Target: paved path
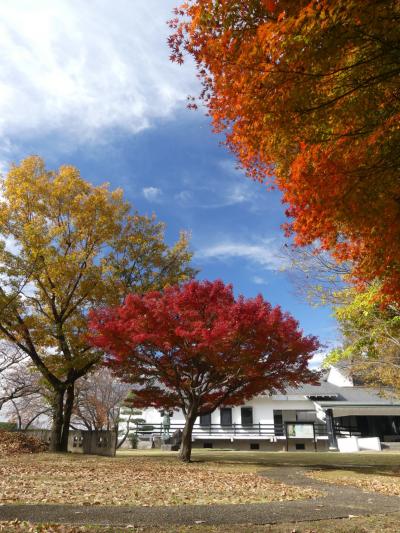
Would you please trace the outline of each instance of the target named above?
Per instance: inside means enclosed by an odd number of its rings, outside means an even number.
[[[324,496],[313,500],[303,500],[265,503],[260,504],[222,505],[192,505],[163,507],[115,506],[37,505],[0,505],[0,520],[28,520],[34,522],[47,522],[77,524],[90,524],[118,526],[131,525],[188,525],[196,523],[213,524],[260,524],[342,518],[352,515],[363,515],[389,513],[400,510],[400,497],[386,496],[375,493],[366,493],[356,488],[344,486],[338,486],[307,478],[303,474],[306,469],[298,467],[276,467],[260,474],[272,479],[294,485],[311,487],[324,492]]]

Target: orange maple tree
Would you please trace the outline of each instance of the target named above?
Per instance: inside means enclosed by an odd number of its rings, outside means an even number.
[[[393,299],[400,299],[400,152],[399,148],[400,88],[400,1],[394,0],[189,0],[176,9],[174,19],[169,22],[174,33],[169,38],[173,61],[182,62],[186,52],[194,57],[203,87],[200,97],[207,106],[217,132],[225,132],[227,144],[251,177],[277,185],[282,191],[289,219],[285,229],[297,245],[306,245],[316,241],[339,261],[347,260],[353,263],[353,278],[362,284],[379,277],[384,294]],[[197,105],[194,99],[188,104],[193,107]]]

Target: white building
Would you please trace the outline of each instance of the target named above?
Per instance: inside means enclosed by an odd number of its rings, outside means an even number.
[[[288,387],[285,394],[258,395],[242,406],[224,406],[210,414],[197,418],[193,433],[193,447],[208,448],[226,448],[240,450],[288,451],[303,450],[307,451],[337,449],[337,439],[341,437],[379,437],[382,442],[400,442],[400,402],[380,395],[378,390],[355,384],[344,369],[333,367],[325,374],[319,385],[305,385],[298,388]],[[139,443],[144,447],[160,437],[167,441],[167,437],[185,426],[183,412],[174,412],[170,420],[170,428],[161,411],[154,409],[145,409],[142,416],[145,421],[138,429]]]

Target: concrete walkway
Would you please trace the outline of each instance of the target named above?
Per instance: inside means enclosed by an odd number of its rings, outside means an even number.
[[[219,505],[194,505],[161,507],[111,506],[41,505],[0,505],[0,520],[28,520],[34,522],[46,522],[76,524],[89,524],[118,526],[135,525],[186,525],[201,523],[212,525],[223,524],[261,524],[317,520],[348,517],[350,515],[370,515],[394,512],[400,510],[400,498],[395,496],[390,497],[375,493],[366,493],[356,488],[329,484],[304,477],[305,468],[297,467],[276,467],[259,474],[284,483],[314,488],[325,494],[319,499],[276,502],[261,504]]]

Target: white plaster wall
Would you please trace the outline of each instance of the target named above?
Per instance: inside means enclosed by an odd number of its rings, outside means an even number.
[[[160,409],[149,408],[143,410],[143,417],[146,421],[146,423],[153,424],[162,424],[162,417],[160,414]],[[180,410],[178,413],[174,411],[173,417],[171,418],[171,422],[184,422],[184,417],[182,412]]]
[[[330,383],[339,387],[349,387],[353,386],[353,382],[351,378],[347,375],[345,371],[341,371],[334,367],[331,367],[328,374],[327,381]]]
[[[247,402],[241,406],[236,406],[232,407],[232,422],[241,425],[241,407],[251,407],[253,410],[253,424],[273,424],[274,420],[273,413],[274,410],[283,410],[283,421],[296,421],[295,410],[316,410],[313,402],[305,399],[288,401],[282,400],[274,400],[266,396],[258,396]],[[143,410],[142,417],[150,424],[161,424],[162,418],[158,409],[151,408]],[[183,423],[185,420],[182,410],[175,411],[170,423]],[[218,409],[211,414],[211,423],[220,425],[220,410]],[[197,419],[196,423],[199,423],[199,419]]]

